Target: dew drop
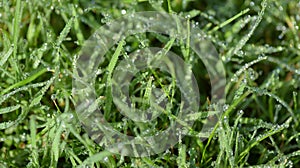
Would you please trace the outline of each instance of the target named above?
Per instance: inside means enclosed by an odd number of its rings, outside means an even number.
[[[23,133],[20,138],[21,138],[21,141],[26,141],[26,135],[27,134]]]
[[[243,56],[244,54],[245,53],[241,50],[238,51],[234,53],[239,56]]]
[[[52,100],[55,100],[56,98],[56,94],[52,94],[51,97]]]
[[[108,157],[105,157],[104,160],[106,162],[110,161],[109,160]]]
[[[228,121],[228,117],[226,116],[224,116],[223,120],[226,124]]]
[[[72,114],[71,115],[70,113],[69,118],[71,121],[74,117],[74,115]]]
[[[229,106],[230,105],[226,104],[223,106],[223,111],[224,111],[228,110]]]
[[[124,15],[128,12],[127,11],[123,9],[122,11],[121,9],[121,14]]]
[[[295,17],[297,21],[300,21],[300,15],[296,15]]]
[[[278,105],[275,105],[276,110],[279,111],[282,109],[282,105],[280,104],[276,104]]]
[[[238,116],[239,114],[240,116],[244,114],[244,111],[243,110],[239,110],[238,112]]]

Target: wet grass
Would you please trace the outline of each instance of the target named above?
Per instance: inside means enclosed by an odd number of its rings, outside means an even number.
[[[203,0],[199,1],[187,0],[178,1],[146,0],[104,1],[97,0],[89,1],[68,0],[64,1],[32,0],[25,1],[18,0],[2,0],[0,4],[0,76],[0,167],[74,167],[78,166],[101,167],[239,167],[249,166],[260,167],[266,166],[275,167],[300,167],[300,143],[299,139],[300,97],[299,91],[300,85],[300,2],[295,0],[281,1],[272,0],[218,1]],[[219,121],[206,139],[202,141],[200,133],[204,121],[201,115],[194,115],[195,122],[188,135],[167,151],[152,156],[140,158],[125,157],[110,153],[91,139],[81,125],[75,110],[76,100],[72,93],[72,79],[77,77],[73,72],[78,54],[85,40],[102,25],[123,15],[140,11],[162,11],[178,14],[187,18],[194,25],[200,28],[214,44],[225,67],[227,80],[226,89],[226,104],[221,107],[223,111]],[[180,97],[179,90],[165,73],[151,70],[141,73],[135,77],[130,86],[130,95],[148,101],[152,85],[163,89],[172,103],[176,104],[151,124],[135,123],[130,120],[125,120],[112,103],[110,93],[105,86],[110,80],[111,75],[118,60],[138,49],[153,46],[163,47],[183,57],[188,62],[192,63],[199,87],[201,106],[199,111],[206,111],[211,106],[207,71],[201,62],[193,60],[195,53],[181,41],[171,39],[167,36],[145,33],[129,37],[114,47],[108,52],[106,60],[101,64],[96,89],[100,102],[103,100],[104,116],[118,130],[129,135],[150,135],[167,128],[179,109],[178,102]],[[136,106],[144,108],[148,107],[137,99]]]

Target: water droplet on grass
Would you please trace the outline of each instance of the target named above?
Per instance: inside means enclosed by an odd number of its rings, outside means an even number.
[[[243,115],[244,113],[243,109],[242,111],[241,109],[238,113],[239,115]]]
[[[275,104],[276,111],[278,111],[278,112],[282,109],[282,105],[281,104],[277,104],[276,106]]]
[[[283,7],[281,6],[279,6],[279,10],[282,11],[283,11]]]
[[[109,161],[108,157],[104,157],[104,161],[107,162]]]
[[[223,106],[223,111],[224,111],[228,110],[229,106],[230,105],[226,104]]]
[[[235,53],[235,54],[242,57],[244,54],[245,53],[241,50],[240,50],[236,52]]]
[[[26,135],[27,134],[23,133],[20,138],[21,138],[21,141],[26,141]]]
[[[52,100],[55,100],[56,98],[56,94],[52,94],[51,97]]]
[[[300,15],[296,15],[295,17],[297,21],[300,21]]]
[[[127,12],[127,11],[123,9],[122,11],[121,9],[121,14],[125,15]]]

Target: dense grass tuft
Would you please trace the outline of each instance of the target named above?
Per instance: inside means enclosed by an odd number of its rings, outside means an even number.
[[[300,114],[300,2],[296,0],[279,1],[275,0],[247,0],[243,1],[235,0],[222,1],[200,0],[157,0],[135,0],[113,1],[93,0],[89,1],[69,0],[26,0],[2,0],[0,4],[0,111],[0,167],[73,167],[77,166],[102,167],[240,167],[248,166],[261,167],[300,167],[300,128],[299,124]],[[76,97],[72,96],[72,78],[76,78],[74,71],[78,54],[85,41],[101,26],[123,15],[141,11],[164,11],[185,17],[195,26],[199,27],[212,42],[218,51],[226,70],[226,103],[219,121],[205,140],[202,141],[200,132],[204,121],[202,115],[194,114],[195,123],[187,135],[169,150],[152,156],[140,158],[126,157],[110,153],[91,139],[81,125],[75,110]],[[207,72],[202,62],[194,61],[195,53],[181,41],[153,33],[145,33],[128,37],[108,51],[107,57],[100,66],[95,87],[99,103],[103,107],[106,120],[112,124],[116,130],[128,135],[152,135],[159,131],[167,129],[179,110],[180,90],[176,87],[172,78],[162,71],[145,70],[134,77],[129,90],[132,97],[141,97],[143,100],[136,98],[136,106],[145,109],[149,106],[143,102],[148,101],[152,86],[162,88],[167,97],[174,105],[153,122],[136,124],[130,120],[125,120],[112,102],[111,93],[105,86],[111,82],[111,75],[117,62],[138,49],[154,46],[164,48],[182,56],[185,61],[191,64],[199,86],[201,106],[199,111],[206,111],[210,106],[210,84]]]

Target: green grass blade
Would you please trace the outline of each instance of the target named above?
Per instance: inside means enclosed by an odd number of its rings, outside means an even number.
[[[30,130],[31,144],[32,154],[31,152],[32,159],[32,163],[37,167],[39,167],[38,157],[39,158],[37,143],[37,137],[36,130],[37,132],[36,123],[36,118],[35,116],[31,116],[30,119]]]
[[[10,47],[10,48],[7,52],[2,58],[0,61],[0,67],[2,67],[6,62],[13,52],[14,47]]]
[[[0,95],[3,95],[13,89],[19,87],[23,86],[29,83],[37,78],[46,72],[48,71],[46,70],[48,69],[44,68],[42,69],[36,73],[29,77],[21,81],[10,86],[2,91]]]
[[[255,22],[248,33],[244,36],[242,38],[237,44],[236,47],[232,48],[228,53],[226,57],[227,57],[227,60],[230,60],[234,53],[235,54],[239,52],[242,48],[248,41],[253,34],[256,29],[261,21],[262,21],[264,13],[265,13],[266,8],[268,4],[268,0],[263,0],[261,4],[262,6],[262,8],[258,15],[258,16]]]
[[[215,27],[210,31],[207,33],[212,33],[227,25],[243,15],[244,15],[250,11],[250,10],[251,9],[247,8],[246,9],[237,14],[229,19],[223,22],[219,25]]]
[[[17,106],[12,106],[4,108],[0,108],[0,114],[2,114],[9,113],[18,109],[22,106],[19,105],[15,105]]]
[[[22,14],[22,5],[21,0],[17,0],[16,2],[15,15],[13,25],[13,43],[14,47],[13,54],[13,60],[9,62],[11,63],[13,68],[15,69],[17,74],[19,75],[20,71],[18,63],[17,55],[18,49],[18,43],[20,31],[21,20]]]
[[[125,42],[124,40],[121,40],[118,45],[116,50],[113,55],[107,68],[107,70],[108,72],[106,86],[107,84],[106,93],[106,97],[105,112],[106,116],[111,111],[112,101],[112,95],[111,91],[112,79],[111,79],[113,71],[116,65],[121,52],[123,48],[123,46]]]

